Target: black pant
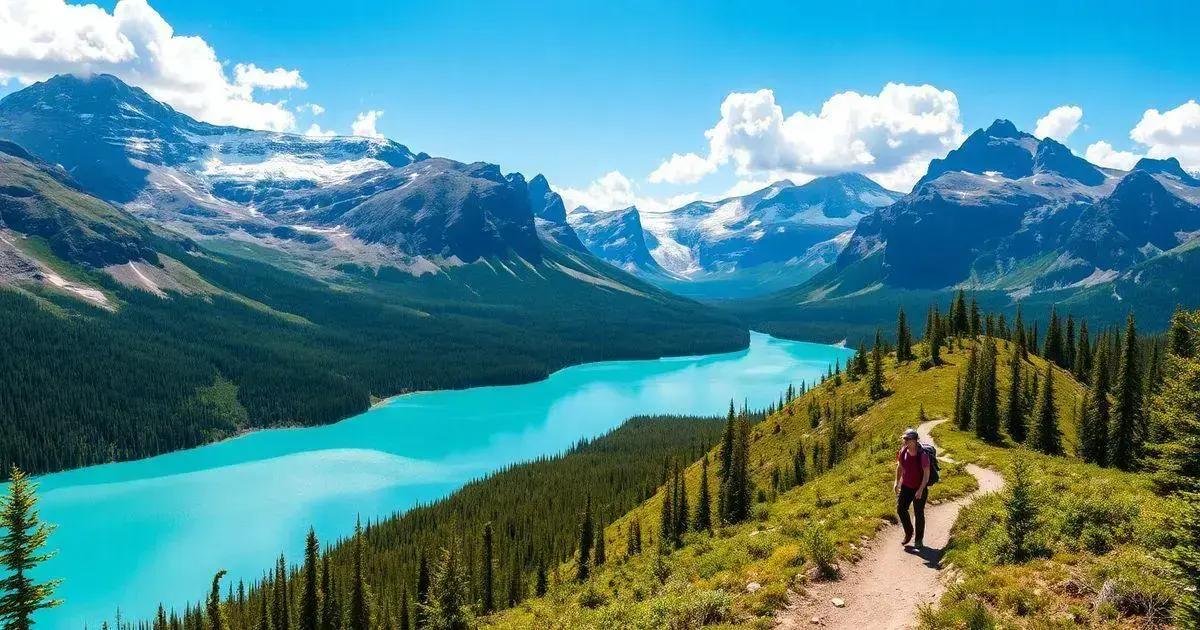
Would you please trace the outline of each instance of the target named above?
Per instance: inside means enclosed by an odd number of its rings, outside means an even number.
[[[897,514],[907,537],[913,534],[913,525],[909,516],[909,506],[912,505],[915,516],[915,538],[917,542],[923,542],[923,537],[925,525],[925,519],[924,510],[928,493],[926,489],[921,498],[913,498],[917,490],[902,485],[897,500]]]

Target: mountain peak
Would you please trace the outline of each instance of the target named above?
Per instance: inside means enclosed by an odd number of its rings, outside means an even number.
[[[1027,134],[1018,130],[1014,123],[1006,119],[996,119],[985,131],[987,136],[999,138],[1019,138]]]
[[[1172,157],[1163,159],[1142,158],[1136,163],[1132,170],[1135,171],[1141,171],[1153,174],[1162,174],[1175,176],[1184,182],[1193,185],[1200,185],[1200,180],[1185,171],[1182,167],[1177,158]]]
[[[1034,158],[1034,164],[1033,169],[1035,173],[1054,173],[1074,180],[1089,186],[1094,186],[1103,182],[1106,178],[1102,172],[1088,161],[1076,155],[1066,146],[1048,137],[1040,140]]]
[[[915,188],[935,179],[944,173],[954,171],[981,174],[988,172],[997,172],[1009,179],[1017,179],[1034,174],[1034,156],[1039,142],[1030,134],[1021,131],[1009,120],[997,119],[986,129],[978,129],[969,136],[960,147],[950,152],[945,158],[932,160],[924,177],[919,180]]]

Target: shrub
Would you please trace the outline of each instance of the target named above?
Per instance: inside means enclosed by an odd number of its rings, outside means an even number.
[[[587,609],[595,609],[607,604],[607,598],[603,593],[596,589],[593,585],[589,583],[582,590],[579,595],[578,601],[580,606]]]
[[[802,540],[807,558],[819,571],[822,577],[828,579],[836,577],[837,572],[835,567],[836,553],[836,548],[823,527],[816,525],[810,525],[804,533]]]
[[[1073,494],[1065,504],[1061,529],[1061,533],[1068,544],[1101,555],[1118,545],[1128,542],[1132,538],[1134,520],[1138,517],[1139,507],[1125,497],[1106,493],[1102,495],[1096,494]]]
[[[730,621],[732,598],[729,594],[715,590],[699,589],[686,585],[673,583],[661,597],[657,598],[651,603],[647,627],[668,630],[693,630],[709,625]]]

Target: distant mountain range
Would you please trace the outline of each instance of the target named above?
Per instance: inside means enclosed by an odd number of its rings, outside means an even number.
[[[891,204],[902,196],[855,172],[818,178],[799,186],[783,180],[748,195],[712,202],[698,201],[670,211],[642,212],[632,207],[613,213],[613,217],[583,209],[571,213],[568,218],[590,250],[596,255],[681,294],[713,298],[755,295],[793,285],[824,269],[837,254],[858,221],[877,208]],[[618,231],[593,227],[615,223],[618,216],[623,229]],[[636,222],[645,235],[634,239],[631,233]]]
[[[931,161],[928,172],[909,195],[862,218],[834,264],[798,286],[738,307],[753,321],[775,323],[781,329],[801,320],[826,320],[841,313],[874,312],[870,305],[895,304],[902,295],[937,293],[961,288],[989,294],[994,307],[1012,307],[1018,302],[1063,304],[1063,308],[1095,309],[1118,315],[1129,309],[1146,309],[1149,322],[1162,324],[1177,302],[1194,307],[1200,299],[1200,256],[1196,256],[1200,226],[1200,180],[1183,170],[1176,159],[1142,159],[1128,172],[1096,167],[1051,138],[1038,139],[1003,119],[975,132],[945,158]],[[1188,268],[1195,271],[1190,280],[1183,279]],[[1160,274],[1177,280],[1163,283]]]

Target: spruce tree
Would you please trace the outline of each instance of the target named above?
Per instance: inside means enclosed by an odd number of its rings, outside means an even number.
[[[593,566],[596,567],[602,566],[606,561],[606,547],[605,526],[602,520],[596,530],[593,557]]]
[[[1026,336],[1026,331],[1022,316],[1022,310],[1020,305],[1018,304],[1015,317],[1014,326],[1014,341],[1021,360],[1026,360],[1028,355],[1027,341]]]
[[[666,546],[673,544],[675,537],[675,528],[676,522],[674,510],[677,504],[677,498],[675,492],[675,479],[673,474],[664,486],[660,515],[660,525],[659,540],[661,545]],[[725,501],[727,508],[730,504],[728,496]]]
[[[431,602],[427,611],[428,627],[432,630],[467,630],[472,627],[473,621],[468,605],[468,585],[462,570],[453,544],[443,550],[442,559],[433,578],[430,597]]]
[[[1080,455],[1084,461],[1104,466],[1108,463],[1108,450],[1109,430],[1111,422],[1111,404],[1109,400],[1110,380],[1108,369],[1110,360],[1108,356],[1107,344],[1098,344],[1098,354],[1089,377],[1091,385],[1087,392],[1084,409],[1084,418],[1079,431]]]
[[[718,516],[723,521],[727,521],[728,510],[726,489],[729,483],[729,477],[732,471],[732,462],[736,428],[736,417],[734,404],[731,398],[720,449],[719,473],[720,485],[718,495]],[[816,419],[812,419],[813,427],[816,428]],[[812,405],[810,401],[810,418],[812,415]]]
[[[594,540],[594,531],[591,499],[590,494],[586,500],[585,508],[579,525],[579,540],[577,560],[577,573],[576,577],[579,582],[586,581],[590,574],[591,553]]]
[[[951,322],[951,333],[955,336],[962,336],[968,334],[970,330],[970,324],[964,290],[960,289],[952,305],[950,314]]]
[[[290,626],[290,608],[288,598],[286,561],[282,552],[276,562],[274,585],[274,592],[272,616],[274,630],[288,630]]]
[[[546,595],[548,588],[548,579],[544,560],[539,560],[535,581],[535,595],[538,597],[542,597]]]
[[[226,575],[227,571],[221,568],[215,575],[213,579],[210,593],[206,601],[206,606],[207,626],[208,630],[227,630],[229,626],[224,614],[221,604],[220,581]]]
[[[804,445],[800,444],[796,452],[793,457],[793,478],[796,486],[803,485],[807,479],[806,462],[806,457]]]
[[[399,630],[411,630],[411,615],[409,597],[407,590],[403,590],[401,596],[401,601],[398,625]]]
[[[1090,383],[1090,379],[1092,370],[1092,349],[1090,343],[1088,327],[1086,321],[1082,321],[1080,325],[1079,336],[1074,359],[1072,363],[1072,368],[1077,380],[1083,383]]]
[[[425,610],[430,604],[429,596],[431,587],[431,573],[427,555],[425,549],[422,548],[419,555],[418,564],[418,571],[416,592],[417,594],[417,604],[414,616],[418,630],[423,630],[427,627]]]
[[[371,612],[370,599],[364,571],[364,548],[361,521],[357,521],[352,543],[353,549],[351,590],[349,604],[348,630],[371,630]]]
[[[1022,360],[1019,349],[1014,343],[1009,362],[1009,387],[1006,397],[1005,422],[1005,429],[1011,439],[1017,443],[1024,443],[1027,437],[1027,409],[1024,405],[1024,395],[1022,387]]]
[[[971,428],[974,419],[972,416],[973,404],[975,397],[975,387],[978,381],[979,361],[977,348],[972,348],[969,355],[962,381],[962,385],[958,411],[956,415],[956,422],[959,429],[964,430]]]
[[[913,359],[912,344],[912,336],[903,307],[900,307],[897,318],[897,346],[896,353],[898,362],[906,362]]]
[[[1135,321],[1132,312],[1128,316],[1125,334],[1122,340],[1122,350],[1115,394],[1116,404],[1113,410],[1114,424],[1110,456],[1111,464],[1124,470],[1131,470],[1137,467],[1137,460],[1143,435],[1141,431],[1142,419],[1143,387]]]
[[[1160,441],[1149,448],[1155,488],[1162,494],[1179,493],[1200,493],[1200,361],[1190,340],[1196,336],[1189,322],[1172,321],[1171,337],[1178,335],[1185,340],[1179,344],[1179,338],[1169,339],[1163,384],[1151,400],[1151,413],[1155,424],[1163,428],[1159,433]],[[1181,326],[1187,329],[1182,336],[1176,329]]]
[[[304,579],[299,624],[300,630],[319,630],[319,621],[320,615],[318,561],[319,563],[319,547],[314,528],[310,528],[306,540],[303,573]]]
[[[1012,459],[1011,485],[1005,498],[1005,527],[1013,560],[1022,563],[1033,555],[1031,537],[1037,526],[1038,511],[1033,491],[1033,483],[1026,458],[1018,451]]]
[[[1192,316],[1178,306],[1172,316],[1167,335],[1167,351],[1169,355],[1184,359],[1193,358],[1197,352],[1197,331],[1193,329]]]
[[[1069,371],[1073,372],[1074,366],[1073,362],[1077,351],[1075,333],[1075,324],[1073,315],[1068,314],[1065,330],[1063,360],[1064,362],[1062,366]]]
[[[1045,344],[1042,355],[1047,360],[1062,366],[1063,362],[1064,347],[1063,342],[1063,334],[1060,321],[1056,309],[1052,308],[1050,320],[1045,339]]]
[[[982,324],[980,308],[975,298],[972,298],[970,305],[970,312],[969,333],[971,337],[978,337],[982,332]]]
[[[871,368],[869,390],[870,397],[874,400],[878,400],[886,396],[886,391],[884,382],[882,350],[878,333],[877,331],[876,340],[871,355]]]
[[[494,535],[491,521],[484,524],[481,540],[481,600],[480,604],[483,615],[489,614],[495,610],[494,581]]]
[[[999,421],[998,398],[996,383],[996,350],[994,344],[990,338],[986,338],[981,342],[983,347],[978,368],[971,415],[975,425],[976,434],[980,439],[991,442],[999,442]]]
[[[701,474],[698,498],[695,512],[694,525],[694,530],[698,532],[712,532],[711,499],[709,480],[709,460],[706,453],[702,460]]]
[[[10,468],[10,481],[7,495],[0,501],[0,527],[3,531],[0,541],[0,565],[8,575],[0,580],[0,620],[6,630],[28,630],[33,624],[32,617],[36,611],[60,605],[60,601],[53,598],[54,591],[61,581],[56,579],[38,582],[29,574],[54,554],[41,552],[54,528],[40,520],[37,508],[36,485],[15,465]]]
[[[270,591],[265,587],[266,583],[266,575],[262,583],[264,587],[260,591],[260,609],[257,630],[271,630],[273,627],[270,617],[269,611],[270,597]]]
[[[322,558],[322,569],[321,590],[322,594],[321,619],[320,626],[321,630],[340,630],[341,623],[339,603],[335,592],[329,554],[325,553]]]
[[[1062,437],[1055,405],[1053,383],[1053,368],[1051,363],[1047,360],[1047,367],[1043,378],[1042,387],[1034,417],[1034,426],[1033,445],[1036,450],[1049,455],[1063,455]]]

